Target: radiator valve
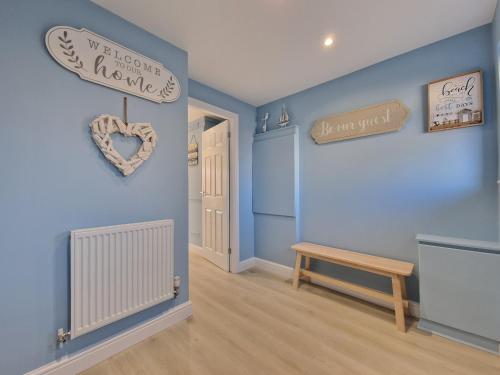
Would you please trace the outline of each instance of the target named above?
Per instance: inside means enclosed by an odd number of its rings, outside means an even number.
[[[64,343],[70,339],[70,334],[72,334],[68,331],[66,331],[62,328],[59,328],[57,332],[57,336],[56,339],[57,343],[61,344]]]
[[[174,279],[174,297],[177,297],[180,292],[181,281],[181,277],[179,276],[175,276]]]

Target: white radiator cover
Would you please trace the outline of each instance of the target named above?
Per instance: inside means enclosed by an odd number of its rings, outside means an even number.
[[[173,262],[174,240],[174,223],[172,219],[148,222],[78,230],[71,231],[71,339],[75,338],[174,297],[174,267]]]

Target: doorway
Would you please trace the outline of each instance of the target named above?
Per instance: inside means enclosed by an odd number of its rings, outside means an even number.
[[[188,112],[188,154],[189,246],[190,251],[200,255],[227,272],[238,272],[239,266],[239,219],[238,174],[238,132],[239,120],[238,115],[195,99],[189,97]]]

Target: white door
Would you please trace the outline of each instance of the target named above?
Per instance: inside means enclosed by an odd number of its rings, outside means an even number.
[[[229,159],[229,124],[227,120],[203,132],[202,138],[202,218],[202,244],[204,257],[224,270],[229,271],[230,260],[229,239]]]

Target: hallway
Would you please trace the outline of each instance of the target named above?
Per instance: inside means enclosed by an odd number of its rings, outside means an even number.
[[[415,329],[414,323],[406,335],[395,330],[392,312],[330,291],[320,287],[303,284],[298,292],[293,290],[289,281],[285,282],[269,274],[256,270],[248,271],[238,275],[225,273],[198,256],[190,254],[190,294],[194,311],[193,317],[115,356],[82,374],[89,375],[120,375],[124,374],[163,375],[284,374],[325,374],[498,374],[500,370],[498,357]]]

